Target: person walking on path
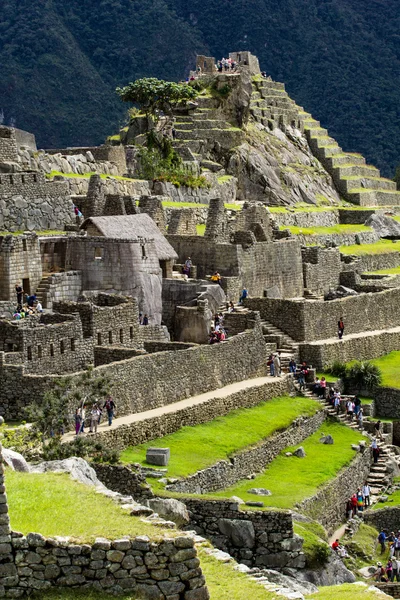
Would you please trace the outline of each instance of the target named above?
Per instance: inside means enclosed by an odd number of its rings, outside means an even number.
[[[275,375],[274,358],[273,354],[270,354],[267,362],[267,366],[269,366],[270,374],[271,377],[274,377]]]
[[[81,424],[80,433],[84,433],[85,420],[86,416],[86,410],[84,405],[83,405],[80,410],[81,410]]]
[[[22,308],[23,288],[22,287],[18,281],[15,286],[15,290],[17,298],[17,306],[19,309],[23,309]]]
[[[74,415],[75,421],[75,432],[77,436],[79,435],[81,427],[81,420],[82,422],[81,413],[81,409],[79,408],[77,408],[75,412],[75,417]]]
[[[365,508],[368,508],[370,505],[370,499],[371,489],[366,480],[362,489],[362,493],[363,495],[365,504]]]
[[[280,357],[278,353],[276,353],[273,360],[274,362],[275,377],[280,377],[281,375],[281,364]]]
[[[97,433],[97,429],[99,422],[100,414],[101,412],[99,406],[95,403],[92,408],[90,417],[90,433]]]
[[[378,461],[380,451],[376,439],[373,439],[371,446],[374,462],[375,465]]]
[[[381,547],[381,554],[384,554],[386,550],[386,533],[383,529],[379,534],[378,537],[378,541]]]
[[[105,408],[107,412],[108,418],[108,423],[110,427],[114,416],[114,412],[116,408],[116,405],[111,397],[108,397],[105,403],[103,408]]]
[[[343,317],[340,317],[338,323],[338,335],[339,339],[341,339],[343,338],[344,330],[344,324]]]
[[[379,420],[375,423],[374,430],[375,428],[375,433],[377,437],[378,438],[382,441],[383,441],[382,426],[382,424],[380,420]]]

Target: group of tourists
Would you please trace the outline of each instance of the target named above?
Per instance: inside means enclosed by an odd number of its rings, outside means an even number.
[[[31,295],[25,293],[21,284],[18,281],[15,286],[15,290],[17,303],[17,306],[13,314],[13,319],[20,320],[30,316],[43,313],[43,308],[41,302],[37,298],[36,294]],[[23,302],[23,297],[25,301]]]
[[[362,513],[367,508],[370,506],[371,498],[371,489],[367,481],[365,481],[364,485],[358,488],[356,492],[350,497],[348,499],[346,503],[346,517],[349,519]]]
[[[282,375],[281,360],[281,354],[279,350],[278,352],[270,354],[267,361],[267,365],[269,368],[270,376],[273,377],[279,377]]]
[[[212,325],[209,342],[211,344],[219,343],[227,339],[227,333],[223,326],[224,318],[223,313],[220,312],[215,314],[213,318]]]
[[[81,434],[85,433],[85,427],[89,422],[89,433],[97,433],[97,428],[101,421],[103,411],[105,408],[108,419],[108,425],[111,426],[115,415],[116,405],[113,399],[109,396],[102,407],[98,401],[94,403],[89,413],[87,413],[86,408],[84,404],[76,409],[75,414],[75,432],[77,436]]]
[[[217,71],[221,73],[224,72],[233,72],[237,70],[238,64],[236,61],[231,58],[225,58],[225,57],[220,60],[217,61]]]
[[[400,580],[400,529],[396,533],[392,531],[389,533],[385,530],[381,530],[378,536],[378,540],[381,550],[381,554],[385,553],[388,546],[389,550],[389,557],[385,568],[381,562],[377,562],[377,570],[374,575],[374,580],[382,582],[392,582],[396,579],[398,583]]]

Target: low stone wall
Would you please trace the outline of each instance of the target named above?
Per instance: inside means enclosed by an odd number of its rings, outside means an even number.
[[[368,218],[375,213],[384,214],[384,211],[381,211],[373,209],[356,210],[348,209],[339,209],[338,214],[339,214],[340,224],[358,224],[363,225]]]
[[[375,582],[374,586],[389,596],[398,599],[400,598],[400,583],[381,583]]]
[[[400,252],[388,252],[383,254],[371,254],[354,257],[354,262],[349,263],[350,256],[346,255],[347,256],[342,255],[345,259],[345,264],[360,273],[380,270],[394,268],[400,265]]]
[[[287,511],[241,511],[237,503],[226,501],[213,501],[188,498],[183,500],[189,511],[191,521],[189,527],[208,538],[214,546],[232,555],[237,561],[252,567],[264,567],[277,569],[286,567],[297,568],[305,568],[305,558],[302,552],[302,539],[293,536],[293,526],[291,513]]]
[[[267,348],[261,330],[257,328],[233,337],[225,342],[213,345],[197,346],[177,352],[161,352],[139,356],[94,368],[94,374],[109,376],[112,382],[111,393],[117,402],[119,416],[141,412],[174,403],[183,399],[220,388],[233,383],[266,374]],[[23,365],[6,365],[0,352],[0,412],[7,420],[24,418],[25,407],[31,403],[33,398],[40,400],[58,377],[54,375],[45,376],[26,375]],[[76,373],[67,376],[71,379],[80,375]],[[75,411],[76,406],[71,406],[71,414]]]
[[[196,344],[182,342],[154,341],[144,341],[144,347],[147,352],[150,353],[169,351],[175,351],[185,350],[196,346]]]
[[[374,243],[379,240],[378,234],[373,231],[361,231],[357,233],[327,234],[311,234],[313,235],[296,234],[295,237],[305,246],[310,246],[315,244],[323,246],[328,245],[333,243],[337,246],[350,246],[358,243],[365,244],[369,244]]]
[[[146,353],[144,350],[132,348],[126,348],[115,346],[94,346],[94,363],[97,368],[97,366],[106,365],[112,363],[129,359],[133,357],[140,356]]]
[[[271,216],[278,225],[287,226],[293,226],[311,228],[316,226],[331,227],[339,224],[339,210],[328,210],[323,212],[296,212],[298,211],[279,213],[271,212]]]
[[[387,507],[381,509],[373,510],[368,510],[364,515],[364,522],[380,531],[384,529],[387,531],[396,531],[400,529],[400,507],[398,504],[397,506]]]
[[[255,447],[237,453],[228,460],[221,460],[211,467],[200,471],[166,488],[173,492],[204,494],[210,492],[224,489],[245,478],[251,473],[263,471],[279,454],[286,447],[298,444],[311,435],[322,425],[326,417],[326,411],[322,410],[310,418],[299,417],[284,431],[275,434],[260,443]]]
[[[331,365],[334,361],[347,362],[354,360],[368,360],[382,356],[390,352],[400,348],[400,327],[397,328],[371,333],[358,337],[347,338],[344,336],[342,340],[337,339],[318,342],[306,343],[299,344],[300,359],[317,368],[322,368],[327,365]]]
[[[349,466],[344,468],[329,484],[325,486],[314,495],[297,505],[299,511],[307,515],[321,523],[327,530],[329,534],[333,533],[336,527],[345,520],[346,512],[346,503],[348,499],[365,481],[368,477],[370,471],[371,461],[371,452],[368,448],[364,453],[356,456]]]
[[[193,539],[181,536],[159,537],[153,541],[146,536],[131,538],[126,537],[112,541],[100,537],[93,543],[78,543],[66,538],[47,538],[37,533],[31,533],[26,536],[11,531],[4,482],[4,468],[0,445],[0,504],[2,508],[0,516],[0,593],[2,597],[16,598],[53,587],[66,588],[85,588],[113,594],[133,594],[138,597],[150,600],[210,600],[201,569]]]
[[[211,398],[205,402],[148,419],[127,425],[121,425],[115,429],[107,430],[96,435],[106,447],[113,449],[123,449],[129,446],[134,446],[175,432],[184,426],[193,426],[208,422],[219,416],[223,416],[236,409],[253,407],[266,400],[288,394],[291,377],[282,377],[262,385],[256,385],[228,396]]]
[[[111,490],[127,496],[131,496],[136,500],[141,500],[154,497],[151,487],[146,483],[146,479],[142,474],[140,467],[116,465],[97,463],[91,463],[91,466],[95,471],[98,478],[107,488]]]
[[[143,180],[128,180],[114,179],[110,177],[103,180],[104,186],[104,193],[108,195],[147,196],[151,194],[151,189],[150,182]],[[89,177],[67,177],[57,176],[56,180],[68,182],[69,192],[72,196],[82,196],[87,194],[89,186]],[[85,205],[82,205],[84,216]]]
[[[380,387],[376,389],[374,396],[375,398],[375,414],[382,418],[400,419],[400,389],[385,387]],[[386,351],[390,353],[390,350]]]

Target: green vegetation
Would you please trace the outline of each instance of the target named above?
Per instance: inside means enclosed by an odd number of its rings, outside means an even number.
[[[400,252],[400,241],[383,240],[383,239],[379,241],[372,244],[353,245],[347,246],[340,246],[340,253],[348,255],[355,255],[359,256],[373,254],[382,254],[396,252]]]
[[[329,586],[320,588],[319,592],[313,595],[307,596],[308,599],[313,600],[380,600],[382,597],[381,593],[377,590],[369,589],[369,587],[364,586],[360,586],[356,584],[343,584],[341,585]]]
[[[400,388],[400,351],[395,351],[386,355],[371,361],[380,371],[382,375],[381,386],[387,387]]]
[[[123,510],[112,500],[96,492],[93,488],[71,480],[67,474],[55,473],[23,473],[7,470],[6,481],[11,523],[12,528],[23,533],[38,532],[46,536],[68,536],[86,541],[92,541],[97,537],[107,537],[113,539],[126,535],[148,535],[154,538],[157,530],[149,524],[143,522],[138,518],[129,516],[128,512]]]
[[[326,562],[330,554],[327,535],[322,525],[315,521],[310,522],[294,522],[294,532],[302,537],[304,541],[303,546],[303,550],[306,556],[308,568],[318,568]]]
[[[219,185],[229,182],[232,178],[233,177],[229,175],[226,175],[218,177],[218,181],[217,179]]]
[[[375,564],[379,561],[384,562],[388,557],[389,552],[388,549],[384,556],[380,554],[380,548],[377,541],[378,535],[378,531],[374,528],[365,524],[361,524],[360,528],[352,538],[344,542],[348,552],[351,556],[352,568],[358,568],[357,569]]]
[[[164,208],[189,208],[193,209],[198,208],[204,208],[208,209],[208,205],[206,204],[199,204],[191,202],[181,202],[167,201],[163,201],[162,204]]]
[[[381,370],[375,361],[352,361],[346,364],[339,361],[335,361],[330,365],[325,367],[325,371],[341,379],[344,383],[345,388],[355,388],[359,391],[364,390],[372,391],[382,383],[382,374]]]
[[[171,457],[168,468],[168,477],[184,477],[230,456],[242,449],[257,443],[276,432],[287,428],[294,419],[301,415],[313,415],[319,409],[319,405],[316,401],[301,397],[280,397],[265,402],[252,408],[235,410],[223,417],[218,417],[210,422],[193,427],[184,427],[175,433],[138,446],[126,449],[121,455],[121,461],[128,463],[138,462],[145,465],[146,448],[154,446],[159,447],[169,447],[171,451]]]
[[[148,116],[157,117],[159,110],[172,115],[172,109],[180,105],[185,105],[187,101],[194,100],[197,95],[197,91],[191,86],[170,81],[165,81],[153,77],[139,79],[122,88],[117,87],[116,91],[123,102],[128,102],[139,105],[139,109]]]
[[[56,176],[61,176],[67,178],[89,178],[93,175],[98,174],[98,173],[94,172],[90,172],[82,174],[72,173],[64,173],[56,170],[52,170],[51,172],[46,174],[46,178],[52,179]],[[112,179],[130,181],[135,181],[135,179],[115,175],[99,174],[100,176],[101,179]]]
[[[372,228],[367,226],[361,225],[349,224],[351,225],[338,225],[327,227],[314,227],[310,228],[294,226],[288,226],[284,225],[280,226],[281,231],[287,229],[292,233],[298,235],[315,235],[338,234],[344,234],[359,233],[363,232],[372,231]]]
[[[384,275],[400,275],[400,264],[399,266],[391,268],[370,272],[367,274]]]
[[[388,507],[393,506],[391,507],[400,505],[400,490],[396,489],[390,494],[386,493],[384,494],[388,496],[388,500],[385,502],[379,502],[375,504],[372,508],[373,510],[377,510]],[[399,485],[400,481],[400,477],[396,477],[392,480],[394,485]]]
[[[317,432],[300,444],[305,448],[306,457],[301,459],[294,456],[286,457],[285,452],[294,450],[299,446],[287,448],[276,458],[264,472],[251,481],[243,480],[221,492],[217,492],[208,495],[215,497],[226,497],[237,496],[246,501],[254,501],[255,496],[247,492],[252,488],[266,488],[272,492],[271,496],[263,497],[262,500],[267,507],[286,508],[291,508],[296,504],[316,493],[317,489],[330,481],[344,467],[355,457],[356,451],[351,448],[351,444],[357,444],[361,438],[359,432],[351,430],[341,424],[325,422]],[[320,436],[330,434],[334,439],[334,445],[324,445],[319,442]]]
[[[36,231],[35,233],[39,236],[67,235],[68,232],[61,230],[44,230],[42,231]],[[16,236],[21,235],[24,233],[24,229],[19,231],[14,232],[4,231],[0,231],[0,236],[5,236],[9,235]]]
[[[200,236],[204,236],[206,225],[204,224],[198,224],[196,225],[197,235]]]

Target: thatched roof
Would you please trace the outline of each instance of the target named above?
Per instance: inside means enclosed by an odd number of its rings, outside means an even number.
[[[109,238],[130,240],[137,240],[142,238],[149,241],[154,241],[158,259],[161,260],[178,259],[178,255],[173,248],[160,231],[155,223],[149,215],[145,214],[139,214],[135,215],[106,216],[98,217],[90,217],[84,221],[81,228],[86,229],[90,224],[98,230],[100,235]]]

